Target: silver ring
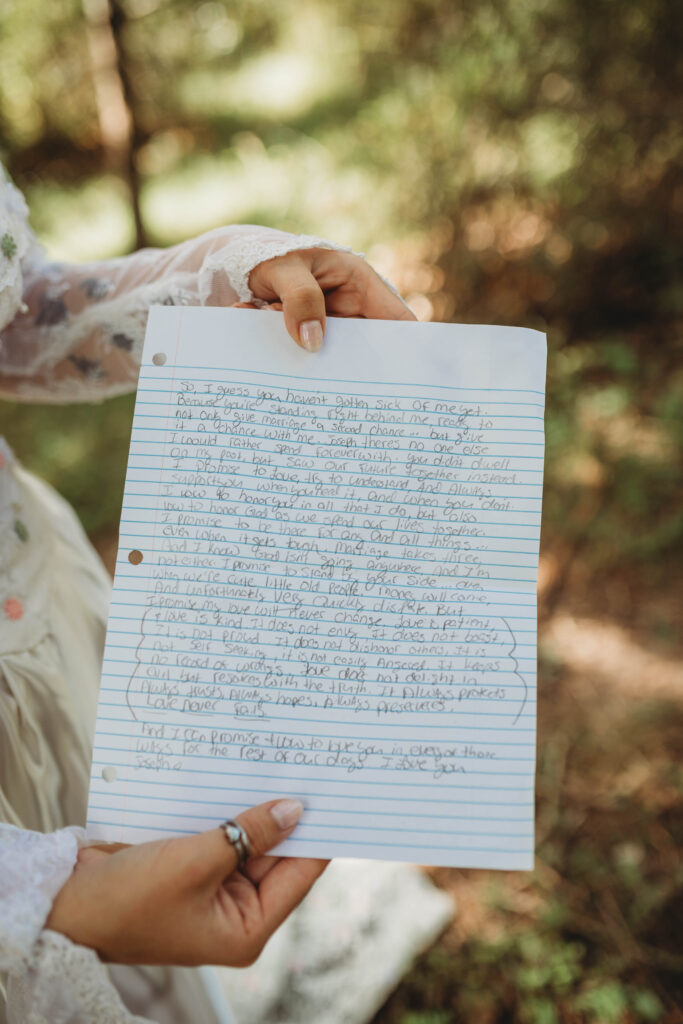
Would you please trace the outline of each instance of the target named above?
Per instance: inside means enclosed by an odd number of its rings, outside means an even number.
[[[233,847],[237,855],[238,863],[238,869],[243,867],[249,858],[251,853],[250,843],[246,831],[240,823],[232,820],[224,821],[219,827],[223,830],[228,841]]]

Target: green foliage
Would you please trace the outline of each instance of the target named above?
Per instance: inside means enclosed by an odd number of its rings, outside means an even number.
[[[419,1013],[408,1013],[402,1018],[400,1024],[449,1024],[449,1015],[441,1012],[433,1012]]]
[[[489,874],[455,872],[467,897],[475,888],[485,897],[484,927],[468,929],[465,939],[429,950],[372,1024],[401,1024],[408,1010],[446,1012],[448,1021],[466,1024],[531,1024],[548,1021],[571,1024],[644,1024],[676,1019],[667,1015],[681,1001],[681,959],[678,925],[683,877],[678,855],[683,836],[679,807],[680,779],[671,774],[683,723],[680,708],[672,702],[650,700],[634,707],[601,694],[599,702],[604,718],[593,707],[575,701],[571,679],[561,672],[552,681],[552,697],[542,698],[538,790],[538,843],[536,871],[522,879]],[[560,743],[571,752],[562,762],[565,784],[558,804],[553,762]],[[639,786],[627,794],[623,783],[646,758],[651,767]],[[549,719],[551,705],[562,727]]]

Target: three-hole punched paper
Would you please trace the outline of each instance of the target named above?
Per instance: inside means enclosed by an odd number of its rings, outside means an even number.
[[[313,354],[298,348],[287,335],[280,313],[239,309],[154,307],[149,318],[133,426],[97,722],[88,821],[92,837],[133,842],[200,831],[267,799],[294,795],[306,804],[301,824],[278,851],[290,855],[367,857],[469,867],[528,869],[533,863],[536,696],[536,593],[544,453],[545,337],[527,329],[363,320],[328,320],[323,351]]]

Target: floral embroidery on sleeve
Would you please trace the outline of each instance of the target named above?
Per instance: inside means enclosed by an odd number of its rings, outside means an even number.
[[[14,258],[17,252],[17,244],[13,236],[9,232],[5,232],[0,239],[0,250],[6,259],[11,260]]]
[[[14,620],[18,620],[22,618],[24,614],[24,607],[22,602],[16,597],[11,597],[6,600],[4,606],[4,612],[7,619]]]

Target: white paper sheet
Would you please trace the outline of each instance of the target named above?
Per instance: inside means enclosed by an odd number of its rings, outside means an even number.
[[[280,314],[250,310],[156,307],[150,313],[134,420],[98,715],[89,809],[89,831],[94,837],[133,842],[207,829],[261,801],[280,796],[300,797],[307,807],[301,824],[279,850],[292,855],[369,857],[458,866],[521,869],[532,867],[536,704],[536,591],[544,444],[545,337],[525,329],[330,319],[322,353],[309,354],[290,342]]]

